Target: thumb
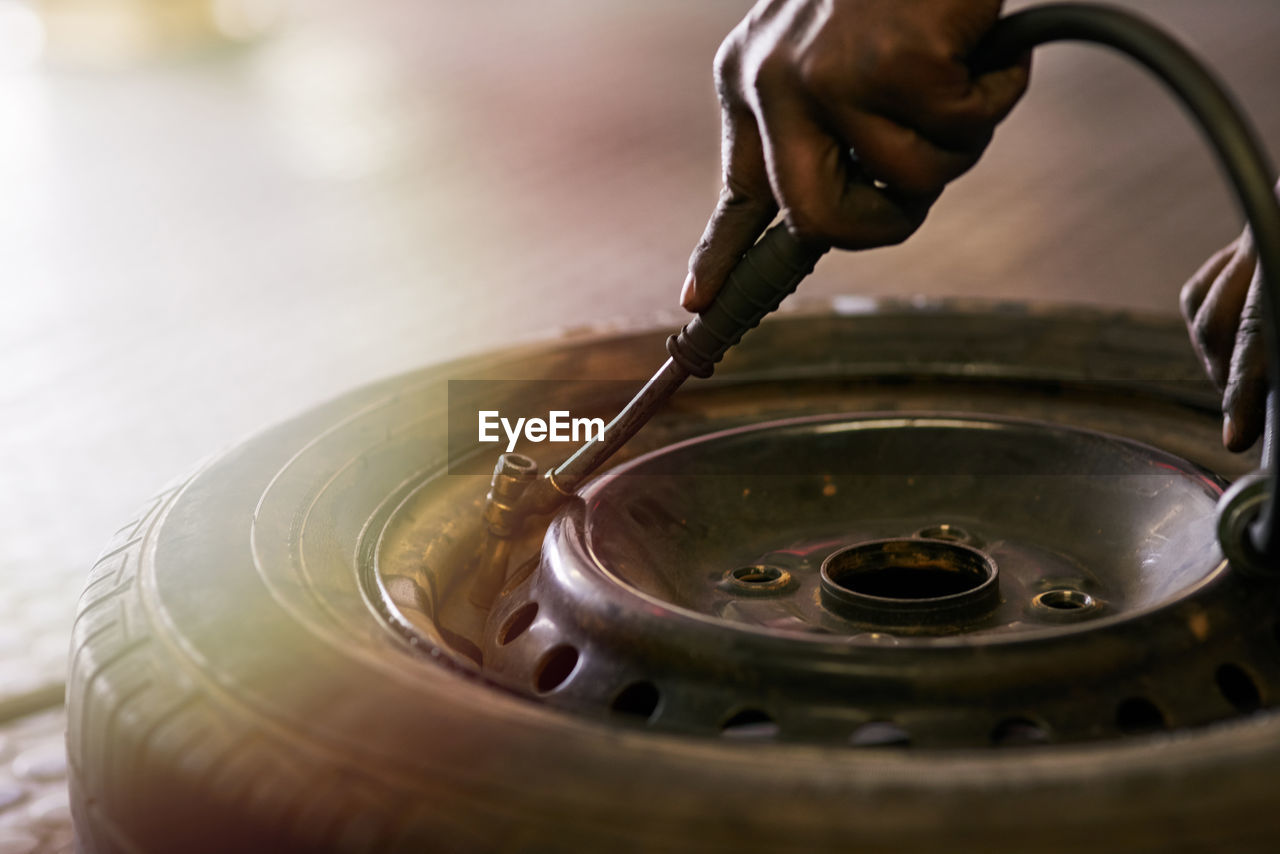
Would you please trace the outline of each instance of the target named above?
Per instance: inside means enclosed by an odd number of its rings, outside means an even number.
[[[761,138],[754,117],[749,110],[725,109],[722,122],[722,156],[724,179],[718,202],[689,260],[689,272],[681,293],[681,306],[692,312],[699,312],[709,306],[733,268],[777,214],[777,205],[772,195],[765,165]]]

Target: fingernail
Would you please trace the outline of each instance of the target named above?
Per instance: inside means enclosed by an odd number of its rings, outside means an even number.
[[[683,284],[680,295],[680,302],[682,306],[688,309],[695,293],[695,281],[692,271],[687,276]]]
[[[1229,449],[1233,448],[1238,439],[1235,425],[1230,415],[1224,415],[1223,426],[1223,443],[1225,447]]]

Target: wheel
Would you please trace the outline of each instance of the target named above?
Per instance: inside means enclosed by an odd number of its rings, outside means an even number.
[[[813,522],[816,497],[771,497],[744,533],[741,508],[710,483],[752,490],[751,478],[823,478],[820,457],[802,471],[722,469],[690,500],[640,502],[619,473],[647,474],[652,490],[726,449],[762,461],[785,441],[812,448],[813,426],[877,423],[886,442],[917,434],[895,428],[996,425],[1036,442],[1036,466],[1071,448],[1129,454],[1187,489],[1163,509],[1198,508],[1251,466],[1219,450],[1217,405],[1175,321],[1092,312],[949,304],[843,312],[839,302],[773,317],[725,360],[716,380],[688,385],[628,447],[613,476],[591,484],[596,518],[576,504],[526,530],[512,546],[512,575],[494,596],[477,595],[472,562],[494,447],[475,443],[475,401],[497,400],[513,412],[610,412],[661,360],[666,329],[615,332],[502,352],[416,372],[363,388],[256,436],[165,491],[119,533],[92,570],[76,620],[67,694],[74,824],[85,852],[912,850],[1014,851],[1264,850],[1279,829],[1280,719],[1271,708],[1280,686],[1275,590],[1231,572],[1197,518],[1141,519],[1149,530],[1186,532],[1176,555],[1124,539],[1094,588],[1022,576],[979,505],[926,531],[904,510],[902,533],[946,554],[995,554],[1004,601],[897,628],[846,630],[880,618],[821,598],[866,555],[833,540],[788,564],[779,551],[730,567],[774,520]],[[584,587],[574,549],[636,542],[587,560],[609,569]],[[1003,613],[1022,593],[1037,599],[1043,621],[1020,634],[1034,618]],[[886,522],[858,534],[880,542],[898,531]],[[801,607],[779,605],[784,591],[812,591]],[[569,447],[537,445],[544,466]],[[1118,484],[1098,469],[1086,482]],[[606,533],[582,533],[594,517]],[[1071,562],[1069,543],[1052,560]]]

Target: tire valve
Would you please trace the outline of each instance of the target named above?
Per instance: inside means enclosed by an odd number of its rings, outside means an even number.
[[[532,458],[517,453],[504,453],[499,457],[492,476],[483,511],[485,528],[474,559],[474,582],[469,594],[470,601],[478,607],[488,608],[505,583],[513,536],[517,535],[524,513],[520,507],[520,499],[537,477],[538,465]]]

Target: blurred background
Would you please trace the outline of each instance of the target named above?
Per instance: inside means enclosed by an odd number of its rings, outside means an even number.
[[[748,0],[485,0],[0,0],[0,851],[64,850],[69,842],[59,756],[61,679],[75,598],[97,550],[151,493],[229,443],[355,385],[431,362],[620,318],[673,321],[687,259],[718,190],[718,115],[709,72],[716,46],[749,6]],[[948,190],[919,234],[901,247],[827,258],[801,291],[807,295],[957,295],[1095,304],[1175,313],[1178,286],[1241,222],[1203,145],[1168,97],[1136,68],[1097,49],[1057,45],[1037,53],[1030,94],[998,134],[983,164]],[[1254,118],[1273,155],[1280,149],[1280,6],[1273,0],[1131,0],[1123,2],[1171,28],[1218,71]]]

